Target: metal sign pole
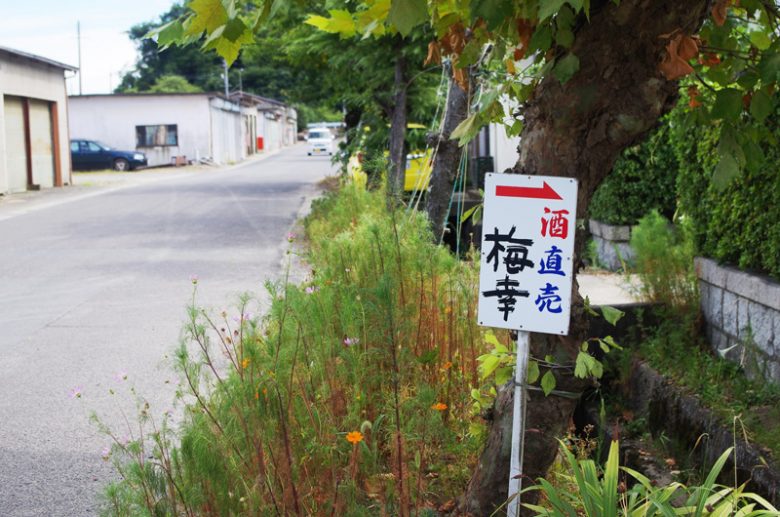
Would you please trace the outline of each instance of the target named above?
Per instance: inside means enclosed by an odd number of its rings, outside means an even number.
[[[512,449],[511,455],[508,496],[510,500],[507,507],[507,517],[520,517],[520,493],[522,486],[523,460],[525,425],[525,411],[526,407],[525,394],[525,387],[529,357],[530,339],[530,332],[519,331],[517,341],[514,394],[513,403]]]

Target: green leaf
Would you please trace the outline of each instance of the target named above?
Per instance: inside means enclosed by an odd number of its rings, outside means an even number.
[[[761,78],[764,83],[775,83],[778,79],[778,74],[780,71],[780,54],[776,53],[765,53],[761,55],[761,60],[758,67]]]
[[[769,36],[765,32],[761,31],[758,31],[750,33],[749,37],[751,44],[760,50],[765,50],[770,47],[772,42]]]
[[[471,389],[471,391],[470,393],[472,398],[477,401],[479,402],[482,400],[482,396],[478,389]]]
[[[612,336],[605,336],[601,341],[606,344],[610,347],[616,349],[622,349],[622,347],[616,342]]]
[[[517,136],[521,134],[524,127],[523,121],[518,119],[513,122],[511,126],[505,128],[506,132],[509,137]]]
[[[539,379],[540,371],[537,361],[531,360],[528,361],[527,378],[527,384],[533,384]]]
[[[483,380],[492,374],[500,364],[500,359],[493,355],[486,355],[488,356],[483,356],[484,358],[479,367],[481,371]]]
[[[541,387],[546,397],[550,395],[549,394],[555,389],[556,384],[556,380],[551,370],[549,370],[542,376],[541,383]]]
[[[467,43],[460,54],[456,68],[464,68],[473,65],[479,60],[482,50],[483,43],[478,40],[473,39]]]
[[[498,385],[503,385],[513,377],[514,369],[511,367],[506,367],[506,366],[497,369],[495,373],[495,383]]]
[[[487,343],[492,345],[495,347],[499,346],[501,344],[496,336],[492,331],[488,331],[487,333],[486,331],[484,338]]]
[[[569,53],[565,56],[557,61],[552,71],[554,75],[559,81],[561,84],[565,84],[579,69],[580,63],[578,57],[572,53]]]
[[[726,124],[721,131],[721,133],[717,149],[720,156],[729,155],[734,158],[735,161],[740,170],[743,168],[746,162],[746,157],[743,149],[738,140],[738,134],[736,130],[733,126]]]
[[[762,122],[774,111],[774,103],[771,97],[761,90],[757,90],[752,97],[750,107],[750,113],[757,121]]]
[[[458,140],[461,147],[465,145],[474,138],[479,131],[481,127],[478,121],[478,113],[474,113],[461,122],[450,135],[450,139]]]
[[[165,49],[178,42],[184,35],[184,31],[182,23],[180,20],[175,20],[166,24],[154,31],[152,31],[145,37],[150,37],[150,35],[157,35],[157,43],[160,49]]]
[[[573,45],[574,41],[574,34],[571,30],[567,29],[562,29],[557,31],[556,32],[555,39],[557,44],[565,48],[569,48]]]
[[[574,375],[578,378],[583,378],[587,377],[589,371],[588,362],[590,355],[586,352],[580,351],[576,359]]]
[[[716,92],[716,98],[711,113],[712,117],[716,119],[723,119],[729,121],[736,121],[739,117],[742,111],[742,91],[731,88],[725,88]]]
[[[495,345],[495,347],[493,353],[498,354],[509,354],[509,349],[504,345],[499,343]]]
[[[540,4],[538,14],[538,18],[540,22],[541,22],[557,13],[566,2],[566,0],[540,0]]]
[[[473,215],[475,224],[479,223],[481,219],[481,213],[483,206],[482,204],[478,204],[465,211],[461,217],[460,223],[465,223]]]
[[[514,6],[514,2],[505,0],[475,0],[472,4],[472,18],[482,18],[487,24],[488,30],[492,30],[498,27],[504,21],[511,16]]]
[[[193,12],[192,22],[189,28],[192,31],[199,34],[204,31],[211,33],[226,23],[228,19],[228,14],[221,0],[191,0],[188,5],[189,9]]]
[[[712,180],[713,184],[720,190],[722,190],[728,185],[730,181],[740,173],[740,169],[734,157],[728,153],[724,155],[721,155],[720,160],[713,173]]]
[[[544,53],[551,47],[553,39],[552,30],[549,24],[543,24],[545,25],[538,26],[534,32],[529,43],[529,52],[533,52],[538,51]]]
[[[601,306],[602,314],[605,320],[613,326],[615,326],[618,322],[625,314],[624,312],[620,310],[610,306]]]
[[[404,36],[407,36],[414,27],[428,20],[427,4],[426,0],[393,0],[390,9],[387,20]]]
[[[205,41],[203,45],[203,49],[214,49],[227,62],[228,66],[232,64],[238,56],[242,46],[253,41],[252,31],[238,18],[234,18],[224,25],[213,31]]]

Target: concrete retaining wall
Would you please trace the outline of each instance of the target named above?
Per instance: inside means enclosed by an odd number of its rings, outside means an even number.
[[[593,220],[589,220],[589,228],[593,239],[596,245],[596,249],[599,265],[611,271],[617,271],[623,269],[625,264],[630,264],[633,260],[634,254],[629,244],[631,232],[631,226],[623,225],[618,226],[614,225],[610,225]]]
[[[750,274],[732,267],[718,265],[714,260],[696,257],[695,262],[701,296],[701,309],[706,321],[707,335],[713,348],[729,359],[739,362],[749,375],[780,383],[780,284],[765,276]]]

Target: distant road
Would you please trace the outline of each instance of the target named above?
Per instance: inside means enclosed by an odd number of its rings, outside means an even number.
[[[306,198],[315,195],[318,180],[333,172],[328,157],[306,157],[305,146],[297,146],[270,157],[223,170],[168,175],[141,171],[138,184],[121,188],[83,187],[25,202],[22,209],[12,202],[0,202],[0,517],[77,517],[98,515],[97,496],[113,474],[109,464],[101,460],[101,450],[110,443],[87,419],[93,410],[124,434],[120,410],[134,412],[128,389],[131,385],[152,403],[152,412],[159,415],[171,407],[175,377],[165,357],[176,345],[192,290],[191,275],[198,275],[198,304],[218,309],[234,307],[239,292],[263,293],[263,281],[278,277],[288,244],[286,236]],[[82,398],[71,398],[73,388],[80,388]]]

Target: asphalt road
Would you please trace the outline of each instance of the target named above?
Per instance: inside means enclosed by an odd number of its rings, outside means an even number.
[[[306,199],[316,195],[316,181],[333,172],[327,157],[307,157],[301,145],[266,158],[223,170],[173,174],[138,173],[138,180],[113,186],[73,187],[46,197],[26,199],[21,209],[10,202],[0,202],[0,517],[76,517],[97,515],[101,489],[113,475],[109,464],[101,459],[101,450],[111,442],[88,419],[94,411],[122,437],[129,432],[120,413],[135,411],[130,386],[151,403],[151,414],[161,415],[171,407],[176,377],[166,357],[176,346],[192,291],[191,275],[198,275],[198,305],[234,312],[239,293],[251,292],[257,295],[251,311],[263,311],[263,281],[282,275],[288,234]],[[75,387],[83,394],[79,399],[71,396]]]

